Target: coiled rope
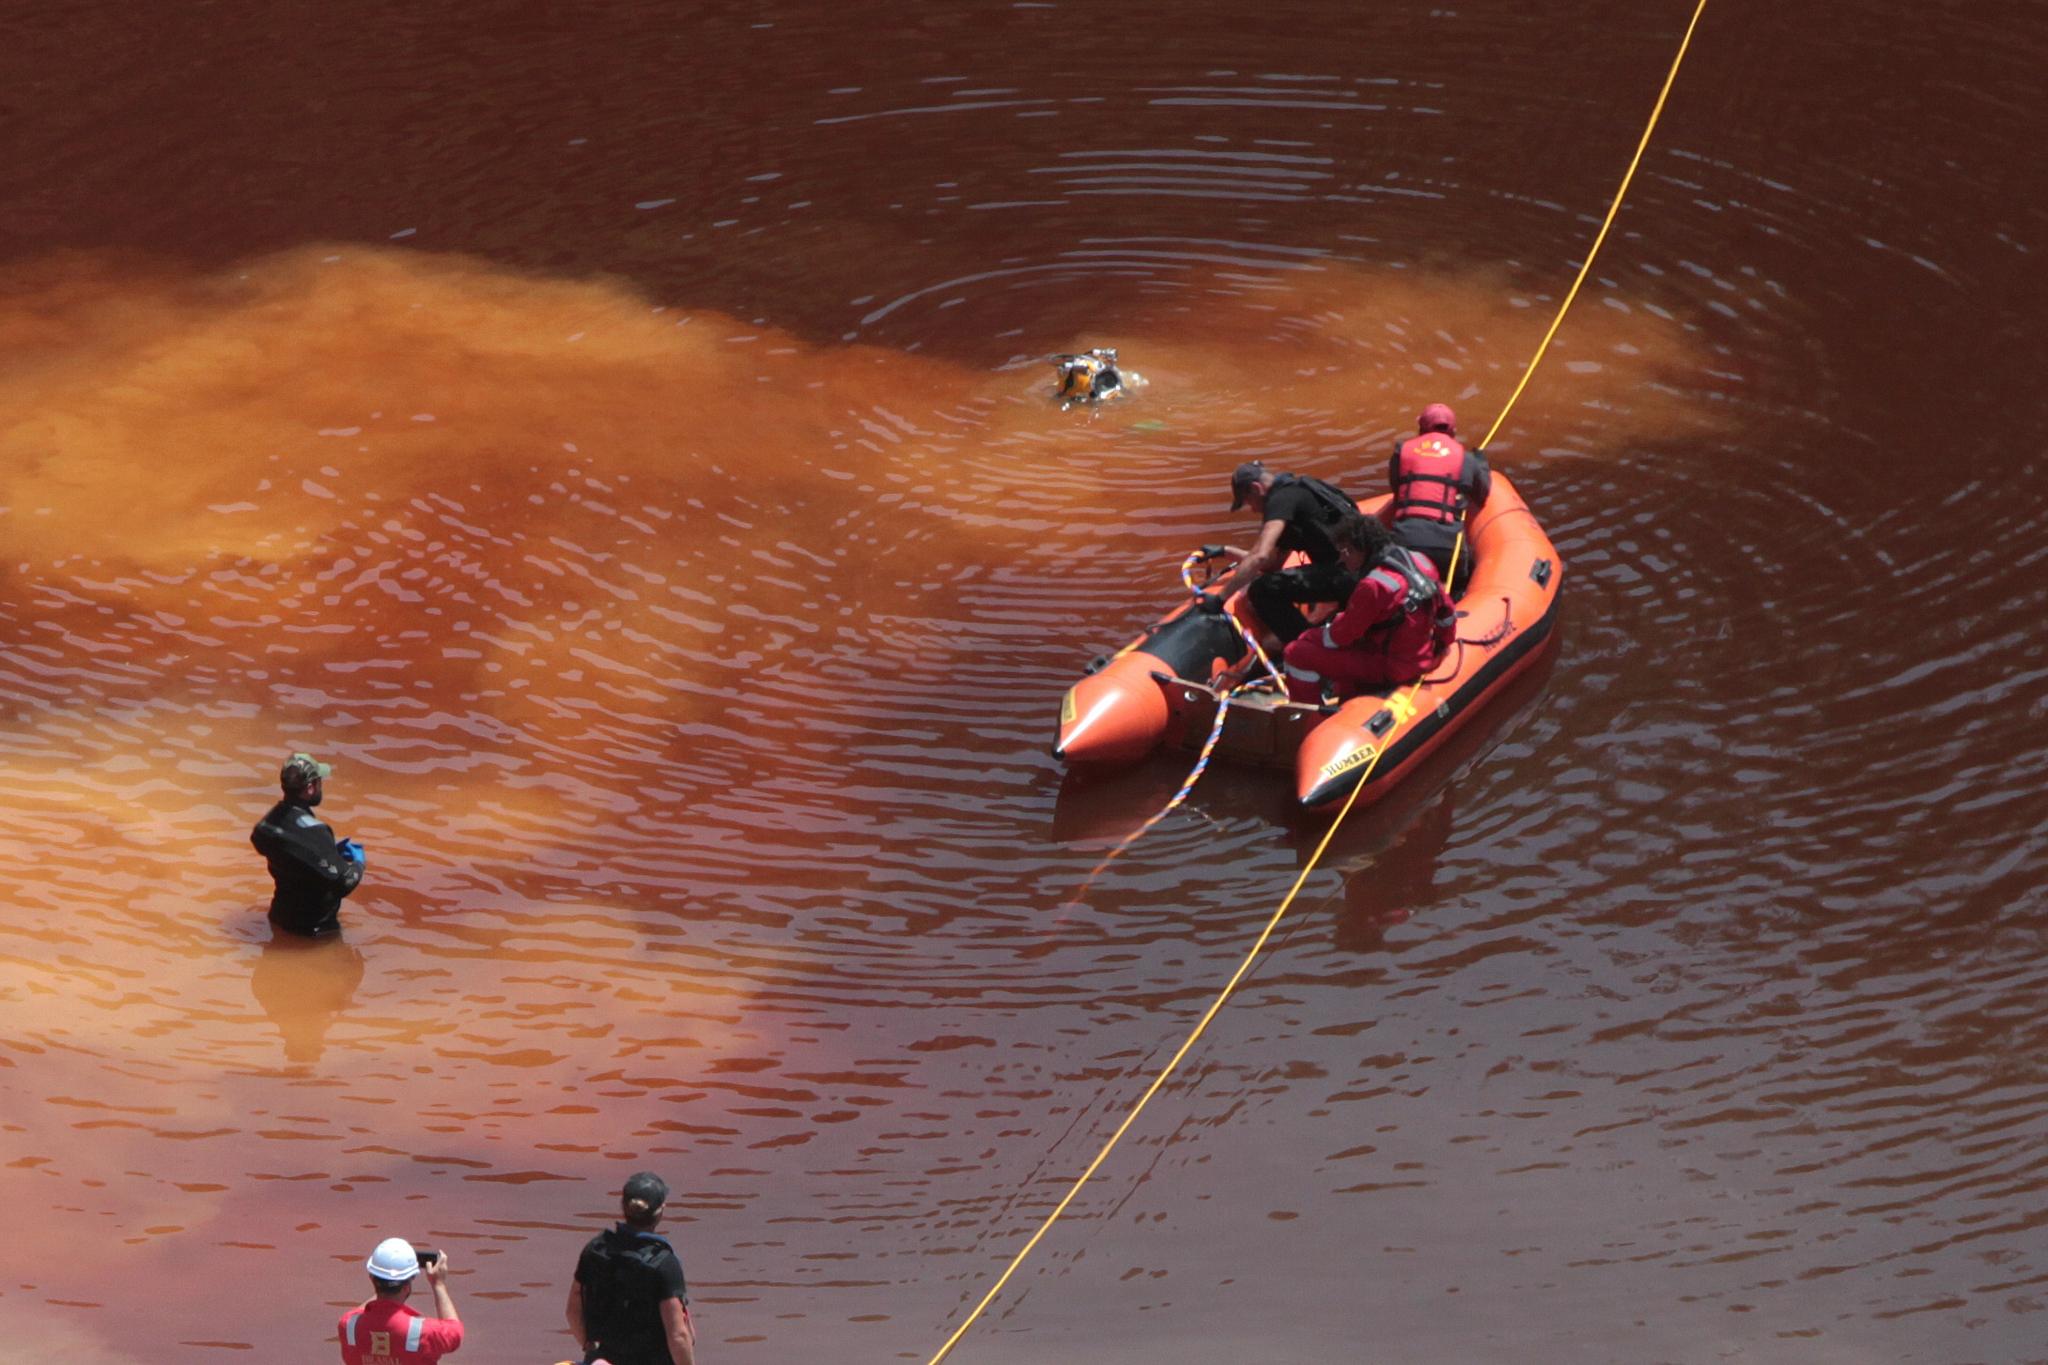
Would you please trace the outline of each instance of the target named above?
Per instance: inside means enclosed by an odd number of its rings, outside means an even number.
[[[941,1365],[1099,1168],[1198,1041],[1242,981],[1316,867],[1370,779],[1382,751],[1377,749],[1314,851],[1217,996],[1167,1063],[1162,1067],[1116,1129],[977,1304],[926,1364]],[[1489,445],[1525,389],[1579,291],[1617,215],[1659,119],[1708,0],[1698,0],[1630,162],[1583,264],[1512,394],[1480,445]],[[1448,581],[1453,581],[1464,541],[1462,532],[1454,548]]]

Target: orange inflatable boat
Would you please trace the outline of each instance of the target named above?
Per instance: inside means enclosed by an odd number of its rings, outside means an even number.
[[[1298,803],[1305,809],[1321,810],[1342,802],[1370,769],[1359,803],[1370,803],[1437,748],[1538,657],[1551,634],[1563,567],[1557,551],[1509,479],[1495,470],[1487,503],[1470,521],[1465,553],[1471,556],[1473,574],[1460,600],[1457,642],[1422,683],[1351,698],[1333,707],[1296,704],[1270,690],[1231,693],[1259,664],[1235,620],[1182,603],[1115,654],[1100,660],[1065,694],[1053,754],[1076,767],[1129,763],[1164,745],[1199,746],[1208,738],[1219,703],[1227,706],[1217,751],[1227,757],[1294,770]],[[1259,625],[1241,591],[1225,607],[1255,633]],[[1376,515],[1388,502],[1385,496],[1360,504],[1361,513]]]

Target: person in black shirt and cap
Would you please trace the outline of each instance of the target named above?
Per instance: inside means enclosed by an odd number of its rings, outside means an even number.
[[[1274,650],[1302,633],[1309,624],[1299,607],[1305,603],[1346,601],[1356,586],[1357,576],[1343,567],[1332,533],[1345,516],[1357,513],[1351,497],[1317,478],[1268,471],[1260,461],[1241,463],[1232,474],[1233,511],[1249,505],[1262,522],[1260,536],[1249,551],[1227,550],[1238,558],[1237,566],[1205,592],[1205,606],[1222,602],[1248,582],[1247,596],[1259,619],[1275,639],[1266,646]],[[1299,550],[1310,563],[1291,569],[1280,568],[1288,556]]]
[[[660,1176],[642,1171],[627,1179],[621,1194],[623,1222],[591,1239],[581,1253],[565,1307],[568,1325],[585,1352],[585,1365],[601,1360],[611,1365],[694,1365],[694,1326],[690,1318],[684,1273],[673,1247],[656,1233],[669,1191]]]
[[[324,796],[324,779],[333,770],[306,753],[293,753],[279,772],[283,798],[258,822],[251,834],[251,843],[266,858],[275,888],[268,916],[274,926],[296,934],[316,936],[339,932],[339,903],[359,885],[366,863],[361,846],[351,839],[337,840],[331,828],[312,813]]]

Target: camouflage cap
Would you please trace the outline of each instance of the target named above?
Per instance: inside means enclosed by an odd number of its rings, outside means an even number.
[[[317,780],[323,779],[331,774],[331,765],[319,761],[309,754],[298,751],[290,756],[280,770],[280,782],[283,789],[288,792],[304,791]]]

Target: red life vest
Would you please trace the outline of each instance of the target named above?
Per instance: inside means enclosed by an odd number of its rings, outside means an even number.
[[[1397,449],[1391,474],[1394,498],[1391,515],[1393,520],[1418,519],[1461,527],[1469,507],[1465,480],[1467,461],[1465,447],[1449,433],[1429,432],[1407,439]]]

